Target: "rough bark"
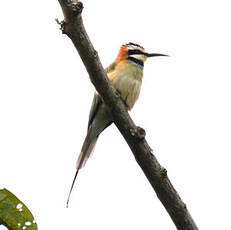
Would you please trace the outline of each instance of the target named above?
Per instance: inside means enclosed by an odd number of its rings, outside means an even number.
[[[91,42],[85,30],[83,23],[81,14],[83,9],[83,4],[76,0],[58,0],[62,8],[65,20],[60,23],[62,32],[68,36],[72,41],[78,52],[85,66],[90,78],[96,89],[101,96],[105,103],[110,109],[112,113],[114,122],[128,144],[134,155],[137,162],[143,171],[156,193],[159,199],[162,203],[169,214],[177,229],[180,230],[198,230],[197,227],[185,205],[171,183],[167,175],[167,170],[160,165],[153,153],[145,138],[145,132],[142,128],[137,127],[129,115],[124,104],[120,98],[120,96],[110,83],[99,59],[98,55]]]

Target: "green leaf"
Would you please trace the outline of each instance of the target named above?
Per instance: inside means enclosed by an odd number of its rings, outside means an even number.
[[[1,191],[0,189],[0,225],[2,224],[9,228],[11,230],[37,230],[37,225],[34,220],[34,218],[32,214],[23,202],[20,201],[16,196],[6,189],[2,189]]]

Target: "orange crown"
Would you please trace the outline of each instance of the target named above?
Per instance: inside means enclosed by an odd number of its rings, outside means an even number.
[[[119,52],[116,59],[115,58],[115,62],[117,62],[117,63],[121,61],[126,59],[128,56],[128,47],[127,49],[126,45],[122,45],[120,48]]]

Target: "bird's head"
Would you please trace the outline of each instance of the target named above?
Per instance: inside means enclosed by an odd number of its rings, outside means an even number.
[[[143,47],[137,44],[131,42],[127,44],[121,46],[117,57],[115,62],[119,62],[126,59],[131,61],[141,66],[143,66],[144,62],[150,57],[161,56],[169,56],[167,55],[156,53],[147,53]]]

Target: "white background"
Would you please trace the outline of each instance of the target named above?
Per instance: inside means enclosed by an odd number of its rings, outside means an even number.
[[[61,33],[54,19],[63,19],[62,12],[57,0],[49,1],[2,1],[0,9],[0,162],[0,188],[7,188],[25,202],[35,216],[39,229],[86,229],[134,229],[159,230],[176,229],[136,162],[127,145],[114,125],[107,129],[100,137],[93,155],[79,175],[71,199],[69,209],[65,208],[67,197],[74,174],[76,160],[86,133],[89,111],[94,90],[83,65],[69,38]],[[84,24],[105,68],[113,61],[121,44],[135,42],[145,47],[147,52],[159,52],[170,55],[170,58],[158,57],[148,60],[145,64],[143,84],[140,97],[131,114],[135,122],[146,130],[147,139],[160,163],[167,168],[170,179],[184,201],[200,229],[230,229],[230,195],[231,111],[230,107],[231,93],[231,74],[230,59],[231,55],[230,10],[229,1],[221,0],[197,0],[191,1],[175,0],[137,1],[107,0],[89,1],[85,0],[83,14]]]

